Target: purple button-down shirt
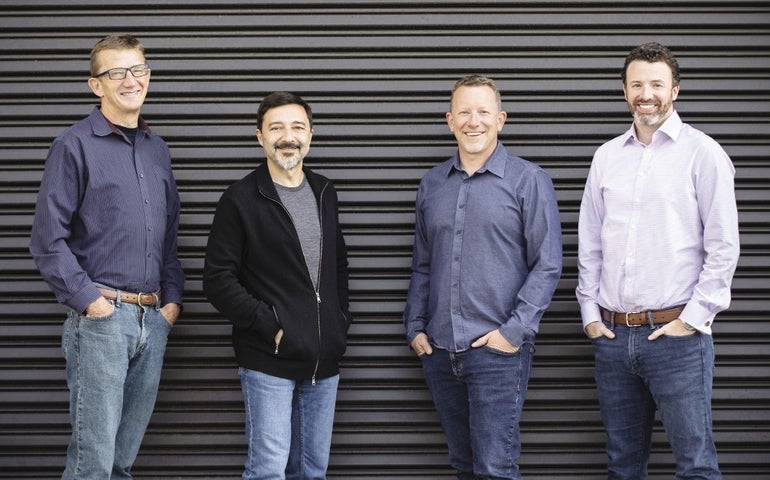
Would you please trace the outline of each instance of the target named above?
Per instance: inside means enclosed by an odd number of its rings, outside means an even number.
[[[404,319],[409,343],[419,332],[426,332],[433,346],[455,352],[467,350],[473,341],[497,328],[512,345],[521,345],[524,338],[532,338],[538,329],[540,320],[550,302],[560,277],[562,262],[561,226],[555,192],[546,172],[534,164],[512,155],[499,143],[485,165],[470,177],[461,169],[458,155],[430,170],[422,179],[416,201],[416,227],[411,279]]]
[[[131,292],[152,292],[162,289],[164,304],[173,302],[181,304],[184,276],[177,254],[177,232],[179,220],[179,197],[170,164],[170,153],[165,141],[151,132],[141,118],[134,145],[95,108],[88,117],[76,123],[55,139],[49,151],[37,201],[31,236],[30,250],[42,275],[60,302],[81,313],[100,296],[96,283]]]

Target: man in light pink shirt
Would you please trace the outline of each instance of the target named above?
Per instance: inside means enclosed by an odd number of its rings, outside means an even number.
[[[646,479],[655,409],[659,411],[677,464],[676,473],[678,479],[721,479],[711,427],[711,398],[714,358],[711,326],[717,313],[729,307],[731,282],[739,256],[738,221],[733,179],[735,170],[729,157],[714,139],[682,122],[672,105],[679,93],[679,65],[669,50],[658,43],[647,43],[630,51],[622,71],[623,91],[634,122],[629,130],[601,146],[595,153],[583,195],[579,218],[578,285],[576,291],[586,335],[593,341],[596,365],[596,378],[601,414],[607,435],[608,479]]]

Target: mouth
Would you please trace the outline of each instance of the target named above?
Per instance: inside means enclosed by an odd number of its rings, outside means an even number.
[[[124,92],[119,95],[126,97],[131,97],[140,96],[141,94],[141,90],[134,90],[132,91]]]
[[[300,150],[301,146],[300,144],[296,143],[282,143],[275,146],[275,150],[276,150],[284,152],[291,152]]]
[[[637,103],[636,108],[639,113],[652,113],[656,112],[658,108],[658,104],[654,103]]]

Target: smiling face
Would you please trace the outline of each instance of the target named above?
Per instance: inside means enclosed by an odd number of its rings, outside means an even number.
[[[483,162],[488,158],[497,146],[498,134],[504,125],[507,115],[499,109],[497,96],[492,88],[483,86],[463,86],[456,89],[451,102],[451,111],[446,114],[447,124],[457,140],[461,162]]]
[[[137,126],[140,111],[145,99],[150,81],[150,74],[136,78],[131,72],[127,72],[126,77],[121,80],[113,80],[107,75],[89,79],[88,84],[94,94],[101,98],[101,113],[114,124],[133,128]],[[144,55],[137,49],[104,49],[98,55],[99,72],[114,68],[126,68],[145,63]]]
[[[653,131],[657,130],[673,112],[673,103],[677,98],[679,90],[679,85],[675,85],[671,69],[667,64],[661,61],[652,63],[640,60],[629,63],[626,74],[626,82],[623,87],[625,99],[634,118],[634,122],[638,130]]]
[[[265,113],[262,122],[261,128],[256,131],[258,140],[263,149],[270,164],[286,171],[291,171],[302,166],[302,161],[308,153],[312,136],[312,130],[308,116],[304,108],[297,104],[287,104],[272,108]]]

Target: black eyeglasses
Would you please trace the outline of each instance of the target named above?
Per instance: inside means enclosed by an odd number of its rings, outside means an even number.
[[[142,77],[148,75],[150,71],[148,64],[140,64],[126,68],[112,68],[95,75],[92,77],[97,78],[106,75],[112,80],[124,80],[129,70],[134,77]]]

